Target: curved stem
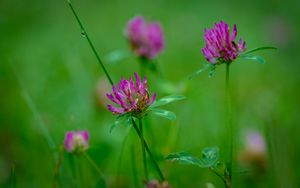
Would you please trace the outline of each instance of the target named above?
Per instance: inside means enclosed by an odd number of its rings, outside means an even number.
[[[153,163],[158,174],[161,180],[164,181],[165,179],[163,174],[155,159],[154,158],[154,157],[151,152],[144,138],[144,142],[145,148],[146,150],[149,155],[150,158]],[[141,138],[141,134],[134,120],[133,121],[133,117],[132,120],[133,126],[140,138]]]
[[[104,65],[94,46],[87,33],[76,12],[72,5],[71,1],[69,0],[67,1],[70,8],[71,8],[72,12],[76,19],[79,25],[81,30],[81,34],[86,37],[87,40],[93,52],[96,57],[96,58],[105,74],[111,85],[113,85],[113,82]]]
[[[229,185],[224,177],[218,173],[212,168],[208,168],[208,169],[221,179],[224,184],[225,188],[231,188],[231,186]]]
[[[232,117],[231,101],[230,88],[229,81],[230,67],[230,63],[226,63],[226,97],[227,115],[227,125],[229,136],[230,151],[229,166],[230,179],[232,179],[233,163],[233,134]]]
[[[143,130],[142,119],[141,117],[139,120],[139,125],[140,135],[141,135],[140,137],[142,149],[143,160],[144,170],[146,181],[148,181],[148,173],[147,164],[146,157],[145,146]]]

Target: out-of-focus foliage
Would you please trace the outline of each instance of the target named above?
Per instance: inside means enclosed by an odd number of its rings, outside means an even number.
[[[203,36],[204,28],[209,28],[222,19],[232,25],[236,22],[238,29],[238,37],[243,37],[248,49],[263,46],[276,46],[279,50],[257,52],[257,55],[265,57],[266,63],[262,65],[250,60],[238,59],[231,67],[231,79],[235,137],[234,141],[236,156],[243,148],[244,134],[249,130],[258,130],[264,134],[267,144],[266,170],[254,171],[242,168],[236,159],[235,183],[240,187],[299,187],[300,172],[299,121],[300,106],[299,93],[300,75],[298,71],[300,67],[300,17],[299,13],[300,1],[290,0],[284,2],[268,0],[234,1],[127,0],[89,0],[83,1],[73,0],[74,5],[98,51],[103,60],[107,60],[106,65],[115,83],[122,77],[128,78],[135,72],[141,71],[138,60],[134,56],[120,55],[111,56],[112,52],[120,51],[128,53],[128,45],[124,35],[124,30],[128,20],[136,15],[142,15],[151,20],[160,21],[165,34],[166,48],[156,61],[161,77],[147,70],[148,82],[151,92],[157,92],[158,99],[171,94],[183,94],[187,99],[163,107],[177,114],[176,120],[172,121],[149,114],[145,120],[145,137],[172,187],[204,187],[212,184],[216,187],[222,187],[222,182],[213,174],[204,169],[191,166],[183,166],[165,161],[165,157],[171,152],[186,151],[197,156],[201,155],[202,148],[217,145],[220,150],[220,161],[225,161],[228,154],[228,136],[225,120],[224,66],[219,66],[213,78],[203,73],[189,80],[190,75],[201,68],[205,60],[201,52],[204,42]],[[118,126],[110,134],[110,129],[115,119],[105,107],[106,102],[99,96],[108,91],[106,87],[97,88],[103,73],[72,15],[66,1],[4,0],[0,2],[1,63],[0,70],[0,187],[8,187],[15,183],[19,187],[48,187],[52,185],[59,147],[63,144],[65,132],[69,130],[85,129],[90,131],[90,148],[88,152],[108,178],[108,187],[132,187],[137,179],[140,186],[143,172],[140,146],[136,132],[125,126]],[[77,182],[79,176],[86,187],[102,186],[102,180],[85,158],[81,157],[72,159],[66,153],[59,177],[59,187],[73,187]],[[150,179],[157,178],[154,167],[150,165]],[[117,63],[111,63],[112,59],[118,59]]]

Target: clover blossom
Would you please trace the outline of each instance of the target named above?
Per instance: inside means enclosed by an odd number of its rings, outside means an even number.
[[[245,47],[246,43],[242,41],[241,37],[237,43],[235,41],[237,34],[237,28],[235,23],[233,29],[233,30],[231,34],[230,33],[229,25],[222,21],[219,23],[215,23],[215,24],[214,28],[209,29],[205,29],[204,34],[204,38],[206,43],[206,47],[202,48],[202,52],[204,55],[207,61],[213,64],[231,63],[232,62],[237,58],[239,54],[245,51]]]
[[[66,151],[70,153],[74,153],[78,154],[82,153],[88,149],[89,145],[88,143],[89,139],[89,135],[88,131],[68,131],[65,136],[64,143],[64,147]]]
[[[134,73],[134,74],[136,81],[134,82],[131,76],[129,80],[123,79],[122,78],[118,84],[118,87],[114,86],[112,86],[113,93],[108,93],[107,96],[111,101],[120,106],[118,107],[114,106],[109,104],[108,106],[107,104],[108,109],[114,114],[123,115],[121,114],[130,113],[135,116],[140,117],[155,100],[156,96],[155,92],[151,98],[150,95],[148,91],[147,80],[145,76],[143,82],[140,78],[137,73]]]
[[[128,40],[132,50],[137,56],[148,59],[153,59],[163,50],[164,46],[164,38],[162,30],[160,24],[155,22],[146,22],[142,16],[137,16],[130,20],[129,20],[126,31],[126,36]]]

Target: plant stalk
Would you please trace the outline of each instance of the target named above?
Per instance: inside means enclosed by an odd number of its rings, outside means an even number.
[[[89,36],[84,27],[78,16],[78,15],[72,5],[71,1],[69,0],[67,1],[69,6],[79,25],[81,30],[81,34],[86,38],[93,52],[96,57],[96,58],[105,74],[111,85],[113,85],[113,82],[105,67],[92,42],[89,37]]]
[[[69,153],[68,155],[71,169],[72,173],[72,187],[76,187],[76,188],[80,186],[77,184],[79,184],[78,180],[77,169],[76,164],[74,160],[75,160],[75,156]]]
[[[139,119],[139,124],[140,136],[141,134],[140,138],[142,149],[143,160],[144,170],[146,181],[148,181],[148,172],[147,165],[146,156],[145,147],[144,138],[143,127],[142,122],[142,118]]]
[[[208,169],[221,179],[224,184],[225,188],[231,188],[231,184],[230,180],[229,180],[225,177],[217,172],[212,168],[210,168]]]
[[[153,163],[158,174],[161,180],[164,181],[165,179],[163,174],[155,159],[154,158],[154,157],[151,152],[146,141],[144,140],[146,139],[143,139],[145,147],[146,150],[149,155],[150,158]],[[142,139],[140,131],[137,126],[134,120],[133,121],[133,117],[132,120],[133,126],[137,133],[140,138]]]
[[[231,101],[230,84],[229,76],[230,72],[230,63],[226,63],[226,98],[227,116],[227,125],[229,136],[229,146],[230,150],[229,165],[229,177],[230,181],[232,181],[233,163],[234,158],[233,157],[233,133],[232,116]]]
[[[145,59],[141,58],[139,58],[140,73],[140,77],[141,75],[142,79],[145,75],[146,69],[146,65],[147,63]]]

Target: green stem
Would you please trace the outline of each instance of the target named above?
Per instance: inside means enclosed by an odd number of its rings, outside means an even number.
[[[153,156],[149,148],[147,143],[146,143],[145,139],[143,139],[144,141],[145,148],[147,152],[148,153],[150,158],[153,163],[158,174],[161,180],[164,181],[165,179],[163,174],[161,170]],[[137,133],[140,138],[141,138],[141,134],[134,120],[133,121],[133,117],[132,120],[133,126]]]
[[[229,185],[224,177],[224,176],[221,175],[212,168],[210,168],[208,169],[221,179],[224,184],[225,188],[231,188],[231,186]]]
[[[229,141],[230,147],[229,145],[230,151],[229,166],[229,170],[230,178],[232,181],[233,163],[233,133],[232,116],[231,101],[230,88],[229,81],[230,67],[230,63],[226,63],[226,97],[227,115],[227,125],[229,136]]]
[[[145,147],[144,138],[143,127],[142,122],[142,118],[139,119],[139,124],[140,136],[141,134],[140,138],[142,149],[143,160],[144,170],[146,181],[148,181],[148,172],[147,165],[146,156]]]
[[[89,162],[95,169],[98,173],[101,179],[103,179],[105,182],[106,183],[105,179],[106,181],[106,179],[103,173],[92,158],[85,152],[84,151],[84,155]]]
[[[71,168],[72,174],[72,187],[79,187],[78,184],[78,180],[77,171],[76,164],[74,160],[75,160],[75,156],[74,155],[69,153],[68,155]]]
[[[153,62],[158,76],[160,79],[164,80],[164,79],[160,66],[159,62],[156,60],[157,61]]]
[[[158,76],[160,78],[162,78],[162,74],[159,69],[158,64],[158,63],[153,60],[150,60],[143,57],[140,57],[139,59],[140,69],[140,73],[141,77],[145,76],[145,73],[147,70],[148,69]]]
[[[95,48],[86,31],[77,14],[75,10],[72,5],[71,1],[69,0],[67,0],[68,4],[72,11],[72,12],[76,19],[79,25],[81,30],[81,34],[86,37],[87,40],[93,52],[96,57],[97,60],[101,66],[101,67],[105,74],[111,85],[113,85],[113,82],[106,69]]]
[[[140,76],[143,78],[145,75],[146,69],[145,69],[147,64],[146,60],[143,58],[139,58],[140,70]]]

